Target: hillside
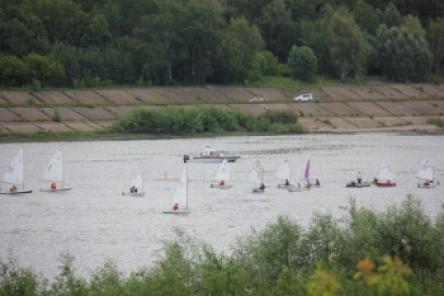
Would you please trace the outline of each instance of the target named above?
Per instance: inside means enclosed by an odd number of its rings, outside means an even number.
[[[0,90],[0,134],[26,134],[40,132],[71,132],[98,131],[104,129],[135,108],[169,108],[173,106],[181,106],[186,107],[204,104],[216,105],[221,108],[237,109],[256,114],[260,114],[268,110],[291,110],[299,115],[299,122],[309,132],[330,132],[388,130],[433,130],[437,128],[425,122],[431,117],[440,117],[444,119],[444,85],[420,84],[376,84],[372,85],[349,86],[343,85],[307,88],[289,91],[263,87],[226,87],[216,86],[194,87],[170,87],[115,89],[84,89],[80,90],[66,89],[48,89],[37,91],[15,90]],[[313,92],[315,101],[303,103],[292,101],[295,94]],[[251,103],[247,100],[255,96],[261,96],[265,101],[258,103]]]

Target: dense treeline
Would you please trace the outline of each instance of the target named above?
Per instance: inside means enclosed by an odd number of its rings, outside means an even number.
[[[252,232],[233,246],[231,254],[218,254],[209,245],[193,243],[193,239],[178,231],[178,240],[166,244],[163,257],[151,267],[147,267],[124,277],[112,263],[107,263],[86,280],[76,275],[71,257],[66,256],[59,274],[50,284],[31,270],[17,267],[14,262],[0,264],[0,295],[16,296],[29,295],[37,296],[84,295],[104,296],[181,295],[268,295],[276,296],[293,295],[326,296],[347,295],[390,296],[415,295],[441,295],[444,288],[444,211],[440,213],[434,222],[429,219],[415,200],[409,198],[399,207],[394,207],[380,213],[356,207],[352,202],[348,216],[343,219],[334,219],[330,216],[315,216],[308,227],[304,228],[283,217],[260,232]]]
[[[159,85],[217,83],[241,83],[260,80],[263,75],[283,75],[309,81],[318,76],[344,80],[360,80],[369,75],[384,75],[395,81],[419,81],[442,77],[444,58],[444,2],[439,0],[408,1],[404,0],[385,1],[381,0],[98,0],[0,0],[0,86],[95,86],[117,84]]]
[[[302,127],[297,124],[298,117],[294,112],[288,111],[268,111],[258,117],[248,113],[236,110],[226,110],[213,107],[195,107],[185,109],[181,108],[153,109],[138,108],[129,113],[114,125],[110,130],[122,133],[142,133],[156,135],[193,135],[205,133],[210,134],[217,134],[227,132],[261,132],[284,133],[303,133]]]

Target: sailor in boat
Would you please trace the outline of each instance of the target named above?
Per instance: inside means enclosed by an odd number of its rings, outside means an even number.
[[[56,191],[57,190],[57,186],[56,182],[52,182],[50,185],[50,189],[53,191]]]
[[[174,210],[172,211],[176,211],[180,208],[179,207],[178,203],[175,203],[172,208]]]
[[[130,188],[130,193],[137,193],[138,191],[137,187],[133,186]]]
[[[357,177],[357,183],[360,184],[362,183],[362,177],[360,172],[359,170]]]
[[[219,186],[221,186],[221,187],[225,186],[225,184],[224,180],[222,180],[219,182]]]
[[[266,188],[264,183],[261,183],[260,187],[259,185],[259,190],[263,192],[265,189]]]
[[[10,189],[11,194],[12,193],[17,192],[17,188],[14,184]]]
[[[287,179],[286,179],[284,184],[286,185],[284,186],[289,186],[290,184],[289,180]]]
[[[315,186],[319,187],[320,186],[320,182],[319,179],[316,179],[315,184]]]

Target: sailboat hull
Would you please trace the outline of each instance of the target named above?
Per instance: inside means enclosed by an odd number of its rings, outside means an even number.
[[[58,188],[54,190],[55,189],[40,189],[41,192],[49,192],[53,193],[62,192],[66,192],[72,190],[72,188],[70,187],[64,187],[62,188]]]
[[[211,183],[210,188],[223,189],[221,190],[228,189],[232,188],[232,185],[222,185],[216,184],[212,184]]]
[[[179,211],[181,210],[176,211],[170,210],[172,211],[164,211],[161,213],[165,214],[180,215],[187,215],[191,213],[192,212],[187,210]]]
[[[0,192],[0,195],[15,195],[28,194],[34,192],[31,190],[26,190],[28,191],[24,191],[8,192]]]
[[[283,189],[287,189],[291,186],[289,185],[283,184],[279,184],[278,183],[277,188]]]
[[[376,182],[375,185],[379,187],[395,187],[396,185],[396,183],[394,182]]]
[[[355,182],[349,182],[351,183],[347,183],[346,186],[348,188],[360,188],[369,187],[372,185],[368,182],[363,182],[359,183]]]
[[[259,188],[253,188],[252,191],[252,193],[264,193],[264,190],[263,190]]]
[[[128,192],[122,192],[122,196],[138,197],[145,197],[145,192],[132,193]]]

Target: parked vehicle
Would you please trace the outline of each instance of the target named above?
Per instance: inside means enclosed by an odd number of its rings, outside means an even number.
[[[251,97],[249,100],[250,103],[261,102],[265,101],[266,100],[262,97],[258,96],[253,96],[255,97]]]
[[[313,101],[313,95],[312,93],[309,93],[305,94],[301,94],[293,98],[294,101],[302,102]]]

